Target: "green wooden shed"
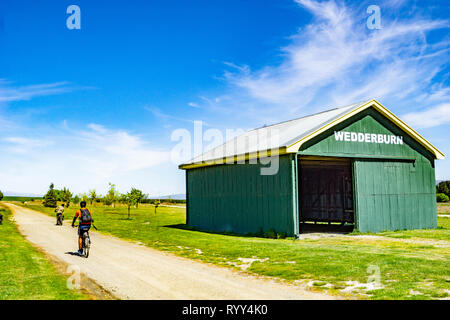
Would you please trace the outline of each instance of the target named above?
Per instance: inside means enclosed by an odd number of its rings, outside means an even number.
[[[211,231],[230,231],[244,234],[272,230],[292,236],[297,236],[311,226],[331,227],[350,226],[362,232],[376,232],[391,230],[437,228],[434,159],[443,159],[444,155],[414,130],[374,99],[366,102],[343,107],[249,131],[181,165],[180,168],[186,170],[187,224],[196,228]]]

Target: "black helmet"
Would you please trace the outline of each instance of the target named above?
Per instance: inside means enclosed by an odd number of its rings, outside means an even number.
[[[85,206],[86,208],[86,201],[81,201],[80,203],[80,207],[84,208]]]

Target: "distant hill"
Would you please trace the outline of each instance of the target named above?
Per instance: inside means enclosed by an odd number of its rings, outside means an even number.
[[[27,197],[42,198],[43,196],[44,195],[29,193],[18,192],[12,191],[5,191],[3,192],[4,196],[13,197]]]
[[[170,198],[174,200],[186,200],[186,194],[172,194],[174,195],[157,196],[149,196],[149,199],[168,199]]]

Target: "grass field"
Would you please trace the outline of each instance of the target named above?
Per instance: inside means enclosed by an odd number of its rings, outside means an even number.
[[[88,298],[77,291],[67,289],[66,284],[66,277],[62,276],[45,257],[43,254],[38,251],[27,241],[23,237],[19,232],[15,224],[10,219],[10,211],[0,206],[0,212],[3,216],[3,223],[0,228],[0,300],[4,300],[17,299],[21,300],[54,299],[84,299]]]
[[[450,218],[438,217],[439,228],[434,230],[421,230],[389,232],[373,235],[350,235],[297,240],[289,239],[269,239],[203,232],[188,229],[185,225],[185,208],[159,207],[155,216],[153,206],[141,206],[137,209],[132,209],[131,219],[127,219],[127,211],[125,207],[93,206],[92,210],[96,225],[101,232],[129,240],[136,241],[157,249],[171,252],[181,256],[229,267],[261,275],[277,277],[285,280],[306,283],[314,290],[326,290],[331,293],[374,299],[436,299],[449,297],[450,289],[449,255],[450,251]],[[368,267],[380,269],[381,289],[371,290],[368,281]],[[53,209],[45,208],[36,201],[25,206],[53,216]],[[75,211],[74,207],[66,211],[67,220],[71,220]]]

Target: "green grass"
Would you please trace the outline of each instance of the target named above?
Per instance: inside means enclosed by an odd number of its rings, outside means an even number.
[[[418,238],[429,239],[450,241],[450,218],[446,217],[438,217],[438,229],[422,230],[412,230],[396,231],[394,232],[388,231],[377,234],[380,235],[395,238],[413,239]]]
[[[132,209],[131,219],[127,219],[127,211],[125,207],[114,208],[102,206],[91,207],[96,225],[101,232],[129,240],[137,241],[154,248],[201,261],[234,268],[241,262],[239,258],[267,259],[253,262],[246,272],[275,277],[291,281],[306,279],[313,282],[313,290],[327,290],[332,293],[342,294],[339,290],[347,287],[346,281],[368,282],[367,268],[373,264],[380,269],[383,289],[356,293],[371,299],[433,299],[447,297],[450,289],[449,247],[440,247],[432,245],[434,240],[449,241],[448,234],[450,230],[449,218],[439,218],[440,229],[391,232],[381,233],[382,240],[358,236],[344,236],[304,240],[282,239],[270,239],[222,234],[203,232],[190,229],[185,226],[185,208],[177,208],[159,207],[156,216],[152,206],[142,206],[138,209]],[[54,216],[53,209],[45,208],[38,204],[30,204],[26,207]],[[71,208],[65,215],[70,220],[76,208]],[[419,243],[411,243],[411,240],[423,241]]]
[[[9,219],[10,215],[9,210],[0,207],[0,212],[3,216],[3,223],[0,228],[0,300],[8,300],[13,299],[26,300],[49,299],[84,299],[88,298],[77,291],[70,290],[66,286],[66,278],[57,271],[44,255],[35,249],[31,244],[27,242],[19,232],[15,224]]]

